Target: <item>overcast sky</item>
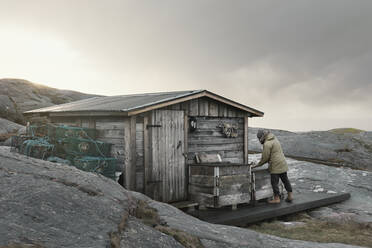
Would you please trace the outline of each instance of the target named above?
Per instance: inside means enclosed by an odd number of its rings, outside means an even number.
[[[203,0],[166,1],[158,0],[147,1],[101,0],[0,0],[0,77],[21,78],[58,88],[76,90],[88,93],[110,95],[192,89],[206,89],[265,112],[265,118],[253,118],[250,125],[296,131],[315,130],[325,130],[338,127],[351,127],[372,130],[372,0],[309,0],[273,1]]]

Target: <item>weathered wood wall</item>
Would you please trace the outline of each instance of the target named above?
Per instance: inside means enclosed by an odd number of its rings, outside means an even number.
[[[244,137],[248,137],[245,133],[245,124],[249,114],[236,108],[206,97],[203,97],[198,99],[194,99],[162,108],[161,110],[183,110],[185,118],[183,122],[179,124],[187,131],[183,134],[184,150],[187,154],[187,163],[194,163],[195,154],[200,152],[211,153],[219,153],[224,162],[237,163],[242,163],[246,162],[245,151],[247,144]],[[118,159],[118,171],[121,171],[124,166],[130,161],[134,161],[135,165],[130,166],[130,172],[134,177],[134,184],[130,187],[135,187],[136,191],[143,192],[147,191],[152,187],[150,182],[156,183],[158,180],[150,177],[149,173],[152,169],[153,160],[159,161],[160,158],[154,158],[154,156],[166,156],[166,151],[154,151],[151,140],[154,134],[150,130],[146,129],[146,124],[154,124],[151,115],[152,111],[135,116],[134,132],[131,123],[127,141],[125,133],[127,117],[102,116],[80,117],[51,117],[53,123],[75,126],[94,128],[98,129],[98,140],[111,143],[113,144],[112,151],[112,156]],[[226,138],[218,125],[222,123],[226,123],[238,126],[238,137],[234,138]],[[188,117],[196,117],[198,127],[195,132],[188,132]],[[187,178],[188,170],[186,167],[176,172]],[[187,192],[187,184],[188,180],[186,178],[184,185],[181,180],[180,188],[184,187],[184,191]],[[135,154],[131,149],[127,150],[125,149],[132,144],[135,149]],[[125,153],[130,151],[130,158],[127,162]],[[168,201],[179,198],[177,195],[169,197]],[[166,194],[162,188],[160,194]],[[147,152],[147,158],[145,155],[145,149]],[[177,139],[181,140],[181,136]]]
[[[196,117],[197,123],[197,129],[193,132],[189,132],[188,139],[188,163],[191,164],[195,163],[195,154],[203,152],[208,153],[219,153],[223,162],[238,163],[244,163],[244,118],[203,117]],[[222,123],[227,123],[238,127],[238,136],[235,138],[227,138],[218,125]]]
[[[144,192],[144,128],[143,119],[141,118],[142,119],[137,119],[136,128],[136,190],[140,192]]]
[[[162,109],[175,110],[184,110],[185,115],[192,116],[200,116],[223,117],[243,117],[247,115],[247,113],[223,103],[210,99],[206,97],[202,97],[198,99],[194,99],[185,102],[176,104],[164,108]]]
[[[211,153],[219,153],[221,156],[224,162],[237,163],[242,163],[247,162],[247,158],[245,158],[245,145],[247,148],[247,144],[244,143],[244,137],[248,138],[248,136],[244,134],[245,129],[244,118],[248,118],[249,114],[238,109],[206,97],[204,97],[197,99],[193,99],[189,101],[172,105],[162,109],[175,110],[183,110],[186,116],[190,117],[192,116],[197,118],[198,128],[195,132],[188,133],[187,138],[187,144],[188,158],[187,163],[191,164],[195,163],[194,159],[196,153],[200,152]],[[238,138],[226,138],[220,128],[216,127],[221,123],[227,123],[238,126]]]
[[[101,141],[106,142],[113,144],[111,151],[111,156],[116,158],[118,161],[116,169],[120,171],[123,165],[124,161],[124,118],[116,117],[92,117],[88,118],[78,117],[51,117],[52,123],[60,125],[77,126],[97,129],[97,139]]]
[[[214,165],[206,164],[199,164],[197,165],[190,165],[189,191],[190,199],[195,201],[202,205],[209,207],[221,207],[231,205],[236,205],[242,203],[248,203],[250,200],[250,190],[249,171],[248,166],[244,165],[224,164],[218,164]]]
[[[111,156],[115,157],[118,161],[117,166],[117,170],[121,170],[124,160],[124,123],[123,118],[105,118],[97,117],[95,124],[98,134],[97,139],[106,142],[113,144],[111,151]]]
[[[148,172],[147,193],[156,200],[167,202],[172,202],[184,200],[187,198],[185,186],[186,184],[186,174],[185,159],[183,155],[185,146],[184,137],[184,111],[156,110],[152,112],[151,121],[152,127],[149,127],[151,136],[151,164]]]

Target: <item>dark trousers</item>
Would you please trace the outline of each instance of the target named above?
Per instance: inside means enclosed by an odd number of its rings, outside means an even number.
[[[271,183],[273,190],[274,196],[279,196],[280,194],[279,188],[278,186],[279,182],[279,178],[280,178],[284,185],[287,192],[292,192],[292,188],[287,175],[287,172],[280,174],[271,174]]]

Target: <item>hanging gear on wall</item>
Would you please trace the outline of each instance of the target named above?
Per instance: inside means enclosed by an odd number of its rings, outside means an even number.
[[[238,127],[236,125],[232,125],[228,123],[221,123],[217,126],[220,128],[221,128],[221,132],[228,138],[236,138],[238,135]]]

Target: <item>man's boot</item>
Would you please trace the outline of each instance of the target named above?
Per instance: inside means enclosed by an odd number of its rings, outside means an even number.
[[[278,196],[274,196],[274,198],[273,199],[268,201],[268,203],[272,204],[276,204],[280,203],[280,197]]]
[[[292,192],[288,192],[288,196],[285,201],[291,203],[292,203],[293,199],[293,193]]]

